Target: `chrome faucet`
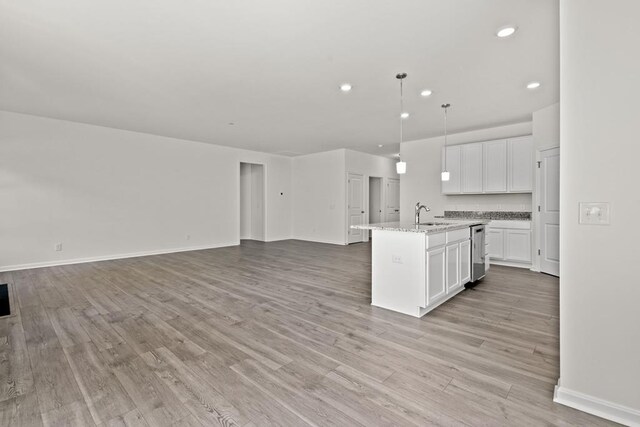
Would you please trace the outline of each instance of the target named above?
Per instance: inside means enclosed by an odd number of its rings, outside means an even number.
[[[425,206],[426,205],[421,205],[418,201],[415,207],[415,223],[417,226],[420,222],[420,212],[423,208],[425,211],[425,212],[429,212],[430,210],[431,209]]]

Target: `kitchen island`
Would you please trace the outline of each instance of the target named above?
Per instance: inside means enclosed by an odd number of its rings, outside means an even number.
[[[487,220],[439,220],[419,225],[395,222],[354,226],[358,229],[372,230],[372,305],[417,317],[421,317],[455,295],[464,290],[464,285],[470,281],[472,268],[471,261],[471,227],[487,223]],[[485,253],[485,247],[477,249]]]

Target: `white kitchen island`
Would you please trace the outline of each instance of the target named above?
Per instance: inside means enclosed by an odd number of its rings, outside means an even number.
[[[372,305],[417,317],[421,317],[455,295],[464,290],[464,285],[469,282],[471,275],[471,250],[470,227],[487,223],[487,220],[442,220],[433,225],[417,225],[397,222],[354,226],[354,228],[372,230]]]

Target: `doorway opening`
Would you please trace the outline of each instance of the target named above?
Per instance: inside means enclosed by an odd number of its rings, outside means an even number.
[[[372,224],[384,222],[384,217],[383,208],[384,206],[383,181],[381,177],[373,177],[369,176],[369,212],[368,223]],[[369,232],[369,240],[372,236],[372,232]]]
[[[265,241],[265,180],[264,165],[260,164],[240,163],[240,240],[252,240]]]

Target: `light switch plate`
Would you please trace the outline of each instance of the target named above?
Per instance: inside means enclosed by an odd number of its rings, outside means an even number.
[[[580,212],[580,218],[579,220],[580,224],[603,225],[610,225],[610,204],[607,202],[579,202]]]

